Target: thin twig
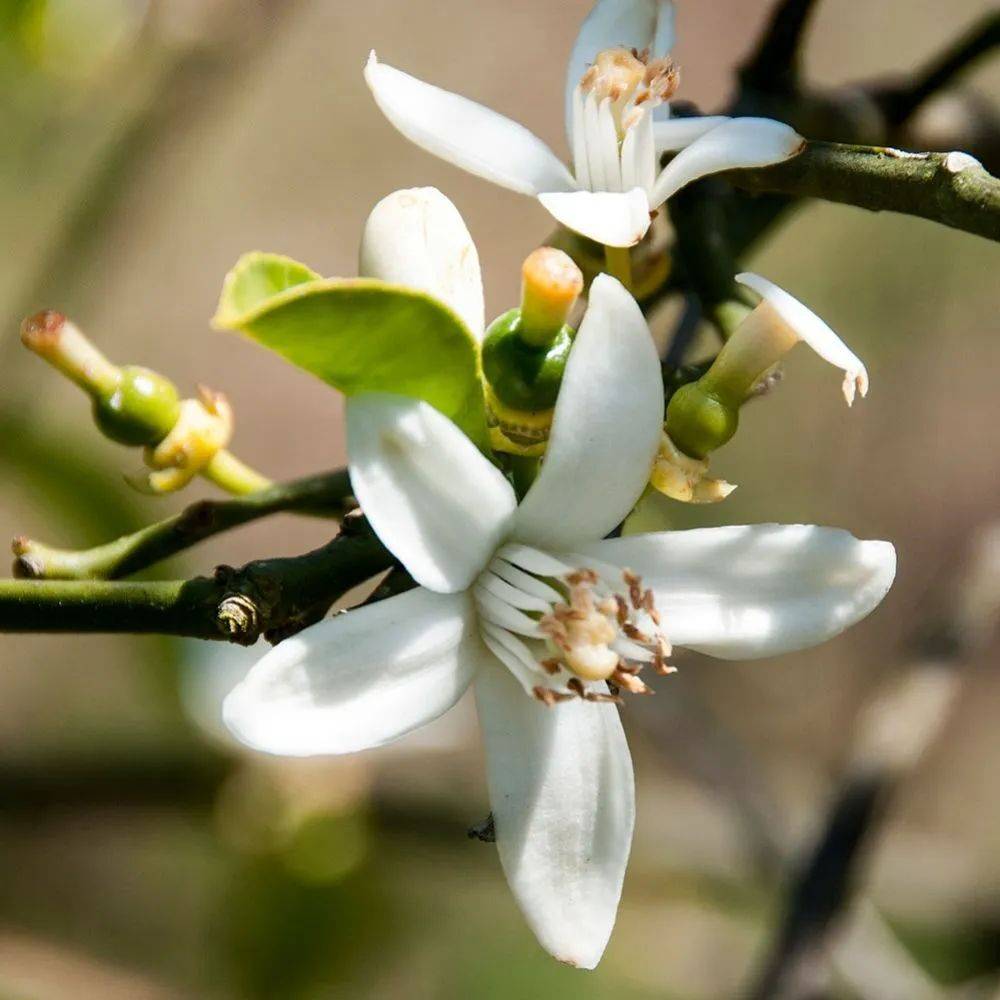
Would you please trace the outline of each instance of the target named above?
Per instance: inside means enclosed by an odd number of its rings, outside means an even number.
[[[105,544],[85,550],[56,549],[22,536],[14,540],[14,575],[23,578],[56,580],[117,579],[133,574],[215,535],[249,522],[285,510],[341,518],[353,505],[348,472],[342,469],[275,486],[260,492],[222,501],[205,500],[194,503],[177,515]]]

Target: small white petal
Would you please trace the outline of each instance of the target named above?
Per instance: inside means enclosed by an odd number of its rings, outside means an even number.
[[[804,525],[749,525],[655,533],[600,541],[581,551],[631,569],[653,590],[665,633],[671,642],[727,659],[751,659],[802,649],[827,640],[868,615],[886,595],[895,575],[895,550],[887,541],[860,541],[844,530]]]
[[[224,721],[236,737],[250,746],[269,753],[296,756],[347,753],[382,745],[439,717],[460,698],[489,654],[479,640],[475,616],[467,595],[439,595],[420,588],[386,600],[341,614],[305,629],[270,650],[225,700]]]
[[[753,273],[741,273],[736,276],[737,281],[753,290],[765,300],[799,339],[809,345],[819,356],[845,373],[843,390],[848,406],[852,405],[857,390],[862,397],[866,396],[869,386],[869,376],[863,363],[822,319],[797,299],[767,279]]]
[[[684,186],[707,175],[732,169],[763,166],[790,158],[800,152],[805,141],[788,125],[769,119],[745,117],[733,119],[711,130],[681,150],[662,171],[656,180],[650,199],[651,207],[656,208]]]
[[[514,896],[542,946],[560,960],[585,969],[594,968],[600,960],[613,927],[632,838],[635,808],[632,763],[617,710],[612,705],[575,701],[548,707],[526,696],[520,685],[501,666],[489,664],[478,676],[475,691],[485,748],[488,783],[501,863]]]
[[[477,339],[482,339],[484,327],[484,297],[478,253],[462,217],[452,202],[436,188],[426,187],[396,191],[381,200],[370,213],[363,232],[360,250],[359,275],[426,292],[451,307],[465,323]]]
[[[728,116],[693,116],[682,118],[671,118],[653,121],[653,133],[655,153],[657,157],[663,153],[681,150],[715,128],[730,121]]]
[[[594,191],[610,191],[610,179],[606,173],[606,159],[602,151],[602,129],[600,117],[600,104],[595,94],[591,93],[586,96],[583,105],[583,118],[585,130],[584,142],[588,163],[589,182],[587,189]],[[577,181],[578,187],[583,187],[578,177]]]
[[[572,110],[574,126],[572,130],[571,147],[573,151],[573,164],[576,183],[582,190],[588,190],[593,187],[589,164],[586,125],[586,98],[579,86],[574,89],[572,100]]]
[[[578,191],[569,193],[550,192],[539,195],[540,202],[556,220],[567,228],[604,245],[619,247],[632,246],[642,239],[650,226],[649,205],[646,192],[639,187],[626,193]]]
[[[452,592],[466,589],[487,563],[505,532],[517,501],[506,479],[454,424],[427,403],[389,394],[369,393],[347,399],[347,437],[350,475],[353,491],[378,537],[420,584],[438,592]]]
[[[605,98],[600,103],[598,110],[598,132],[597,137],[591,148],[601,159],[603,164],[604,190],[615,192],[623,192],[618,139],[610,107],[610,98]]]
[[[422,81],[378,61],[372,52],[365,70],[365,78],[380,108],[393,125],[416,145],[476,175],[517,192],[532,195],[545,191],[572,191],[576,186],[567,168],[544,142],[523,126],[475,102]]]
[[[654,57],[666,56],[674,45],[675,27],[674,4],[668,0],[598,0],[583,23],[577,36],[568,65],[565,86],[566,125],[568,141],[573,143],[573,92],[600,51],[615,47],[642,50],[648,48]]]
[[[593,280],[587,309],[568,360],[556,406],[546,454],[539,474],[515,514],[511,537],[518,541],[554,549],[574,547],[577,542],[601,538],[625,517],[647,484],[660,436],[664,407],[659,358],[648,327],[637,303],[616,279],[602,274]]]

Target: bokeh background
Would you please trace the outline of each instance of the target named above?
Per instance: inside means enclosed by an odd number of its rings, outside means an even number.
[[[743,666],[689,656],[654,698],[624,712],[638,778],[639,823],[617,931],[597,973],[565,970],[542,953],[514,907],[492,847],[465,838],[487,807],[473,713],[467,705],[398,747],[335,761],[282,762],[251,757],[226,742],[215,724],[218,691],[256,655],[232,648],[151,638],[4,636],[0,641],[0,998],[543,998],[735,997],[758,961],[779,914],[785,866],[812,842],[841,775],[859,705],[904,662],[904,646],[975,525],[998,516],[998,246],[920,221],[818,203],[802,208],[749,262],[816,308],[869,364],[872,394],[848,413],[834,373],[813,357],[792,355],[781,389],[747,411],[740,434],[715,460],[715,468],[742,488],[718,508],[652,512],[678,526],[769,520],[834,524],[897,543],[899,581],[880,611],[843,637],[808,653]],[[226,392],[238,413],[234,450],[274,478],[291,478],[344,462],[340,402],[336,394],[252,344],[207,328],[223,275],[245,249],[284,251],[326,274],[354,274],[358,235],[370,206],[395,187],[437,184],[457,203],[479,245],[491,315],[514,304],[520,259],[549,233],[548,217],[533,202],[478,181],[416,150],[391,129],[371,102],[360,73],[370,47],[394,64],[509,113],[561,149],[562,72],[587,0],[410,3],[406,0],[2,0],[0,33],[0,533],[83,547],[172,512],[209,488],[162,500],[138,496],[121,479],[139,460],[94,433],[81,395],[19,346],[20,316],[48,305],[70,314],[113,359],[161,369],[187,390],[200,380]],[[970,667],[946,730],[897,795],[864,875],[868,949],[843,961],[895,962],[929,998],[988,981],[1000,953],[1000,681],[995,643]],[[909,69],[991,6],[984,0],[843,0],[821,4],[805,54],[810,77],[824,86]],[[722,102],[770,7],[769,0],[679,2],[681,95],[708,110]],[[282,516],[219,538],[162,568],[168,576],[208,571],[217,563],[303,551],[327,539],[330,524]],[[985,99],[1000,100],[1000,65],[982,66],[965,81]]]

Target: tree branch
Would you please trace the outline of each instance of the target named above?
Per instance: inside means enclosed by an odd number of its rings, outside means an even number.
[[[17,577],[49,580],[116,579],[130,575],[188,548],[209,537],[277,512],[289,511],[341,518],[354,505],[348,473],[342,469],[274,486],[259,492],[221,501],[205,500],[193,504],[177,515],[105,544],[90,549],[74,551],[53,548],[24,537],[15,538],[12,546],[15,556],[14,573]]]
[[[810,17],[816,6],[815,0],[785,0],[776,7],[754,52],[739,70],[739,78],[744,87],[762,90],[785,92],[794,89],[798,78],[803,37]]]
[[[887,148],[809,141],[801,154],[779,164],[755,169],[732,171],[719,175],[737,187],[750,191],[826,199],[875,211],[885,210],[921,217],[1000,242],[1000,182],[971,157],[962,153],[908,153]]]
[[[212,578],[146,582],[22,580],[0,580],[0,632],[151,633],[230,641],[251,646],[261,636],[284,636],[320,618],[345,592],[392,566],[393,560],[361,517],[346,519],[341,533],[325,546],[297,557],[256,560],[238,569],[220,566]]]

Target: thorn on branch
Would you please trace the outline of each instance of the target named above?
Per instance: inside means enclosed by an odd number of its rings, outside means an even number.
[[[816,0],[782,0],[773,11],[771,18],[755,50],[739,71],[739,78],[744,88],[775,93],[794,93],[798,88],[803,41],[809,19],[815,9]]]

